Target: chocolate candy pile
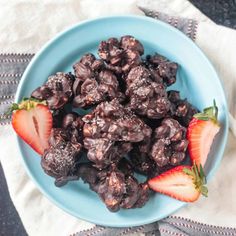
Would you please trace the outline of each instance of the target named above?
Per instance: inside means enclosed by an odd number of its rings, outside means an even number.
[[[42,167],[46,173],[56,179],[55,184],[61,186],[72,180],[81,179],[90,186],[91,190],[95,191],[111,211],[116,211],[122,208],[131,208],[142,207],[149,199],[150,191],[146,182],[140,184],[134,176],[134,172],[141,173],[149,178],[182,163],[186,158],[186,152],[188,145],[186,137],[186,129],[192,117],[198,111],[185,99],[181,99],[178,91],[171,90],[167,91],[167,87],[175,83],[178,65],[157,54],[149,55],[144,59],[140,57],[144,54],[144,47],[138,40],[131,36],[123,36],[120,40],[113,38],[101,42],[98,48],[99,59],[89,53],[84,55],[78,62],[73,65],[74,73],[65,73],[59,72],[49,77],[46,83],[32,92],[31,96],[40,100],[45,100],[52,111],[54,119],[54,125],[49,142],[50,146],[44,153],[41,162]],[[75,112],[76,108],[87,109],[87,114],[83,116]],[[81,157],[84,152],[88,161],[81,163]]]

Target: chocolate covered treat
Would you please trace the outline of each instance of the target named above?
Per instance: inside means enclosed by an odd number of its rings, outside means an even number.
[[[66,104],[71,101],[72,95],[72,87],[74,79],[74,77],[71,73],[67,74],[65,73],[59,72],[54,75],[50,76],[49,77],[46,83],[32,92],[31,97],[35,98],[39,100],[46,100],[48,105],[50,109],[55,110],[57,110],[63,108],[65,104]]]
[[[100,103],[103,101],[109,101],[115,98],[116,98],[121,101],[125,99],[124,94],[121,93],[119,88],[119,84],[115,74],[114,73],[110,71],[105,69],[96,74],[95,72],[93,77],[88,77],[85,79],[76,78],[76,80],[73,87],[74,94],[75,96],[73,102],[73,107],[87,108]]]
[[[180,96],[179,91],[176,91],[172,90],[168,92],[168,98],[171,103],[171,108],[170,110],[171,116],[178,120],[183,126],[187,127],[192,118],[194,114],[198,113],[198,110],[191,104],[186,100],[188,99],[181,99]]]
[[[84,182],[89,184],[91,190],[95,191],[106,205],[110,211],[115,212],[122,208],[126,209],[142,207],[148,200],[150,191],[147,184],[143,183],[139,184],[137,180],[133,175],[129,175],[128,173],[124,173],[117,168],[113,163],[109,168],[99,171],[90,164],[81,164],[78,169],[78,177],[82,178]],[[92,174],[86,174],[90,172]]]
[[[131,36],[127,35],[128,36],[123,36],[120,40],[120,41],[116,38],[111,38],[106,41],[102,41],[99,46],[98,53],[101,59],[103,59],[108,66],[109,64],[109,69],[119,74],[120,73],[128,73],[130,69],[142,63],[141,59],[141,55],[145,52],[142,45],[138,40]]]
[[[180,125],[178,121],[171,118],[167,118],[162,121],[161,126],[155,129],[155,132],[153,144],[150,152],[150,156],[155,162],[158,167],[163,167],[170,164],[170,165],[175,166],[181,164],[181,162],[185,159],[188,142],[186,138],[186,128]]]
[[[55,183],[57,186],[61,186],[65,184],[70,180],[77,179],[77,174],[76,176],[78,164],[81,154],[82,144],[72,139],[73,136],[71,134],[68,130],[61,128],[53,128],[51,134],[49,141],[50,146],[44,153],[41,160],[41,165],[45,172],[49,175],[55,178]]]
[[[85,124],[83,128],[83,133],[85,138],[84,143],[85,148],[88,149],[88,159],[93,162],[98,168],[102,168],[112,163],[118,161],[133,148],[131,143],[135,142],[139,142],[150,136],[152,131],[149,127],[128,108],[123,107],[116,99],[109,102],[104,102],[97,106],[94,111],[84,117],[83,120]]]
[[[167,97],[167,93],[163,84],[164,83],[158,83],[153,81],[151,75],[150,71],[143,66],[133,67],[129,73],[126,79],[127,89],[126,94],[130,99],[129,106],[135,113],[139,115],[146,116],[152,119],[160,119],[166,116],[170,108],[170,102]]]

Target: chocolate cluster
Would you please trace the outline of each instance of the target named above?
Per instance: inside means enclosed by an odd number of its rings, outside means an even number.
[[[161,82],[155,82],[150,71],[143,66],[139,66],[132,68],[126,79],[126,86],[127,84],[126,95],[130,98],[129,105],[130,109],[134,111],[137,115],[145,116],[152,119],[160,119],[165,117],[170,109],[170,102],[167,97],[167,93],[165,89],[165,85]]]
[[[82,144],[76,140],[80,138],[72,134],[65,129],[61,128],[52,128],[51,135],[49,141],[50,146],[44,153],[41,160],[41,165],[45,172],[49,175],[55,178],[55,183],[57,186],[61,186],[65,184],[70,180],[77,179],[76,175],[80,157],[81,155]]]
[[[35,98],[39,100],[43,100],[47,101],[47,103],[50,109],[55,110],[63,108],[65,104],[69,103],[70,102],[73,95],[72,88],[74,80],[74,76],[70,73],[67,74],[62,72],[59,72],[54,75],[50,76],[49,77],[46,83],[32,92],[31,97]]]
[[[127,209],[134,208],[139,208],[143,206],[148,200],[150,191],[146,183],[138,183],[138,180],[134,177],[132,172],[125,172],[123,168],[132,168],[131,166],[127,167],[123,166],[128,164],[122,160],[121,167],[118,165],[112,164],[107,168],[100,170],[96,169],[90,164],[81,164],[78,169],[78,175],[84,182],[89,184],[91,190],[95,191],[106,205],[109,210],[114,212],[119,210],[121,208]]]
[[[126,108],[119,103],[118,100],[115,99],[110,102],[104,102],[100,104],[88,115],[84,116],[83,120],[85,123],[83,130],[84,140],[84,146],[88,151],[87,158],[96,164],[94,165],[98,168],[102,168],[114,162],[117,162],[132,149],[132,143],[140,142],[151,135],[152,130],[139,118],[128,108]]]
[[[132,36],[124,36],[119,39],[113,38],[101,42],[98,47],[98,59],[91,53],[85,54],[80,60],[73,65],[73,74],[59,72],[49,77],[45,84],[33,91],[31,96],[40,100],[45,100],[53,113],[54,126],[49,141],[50,146],[43,154],[41,162],[42,167],[47,174],[55,178],[55,185],[61,186],[72,180],[77,180],[81,178],[84,182],[89,184],[91,190],[95,191],[110,211],[117,211],[121,208],[127,209],[141,207],[148,201],[150,193],[147,183],[139,183],[134,174],[135,172],[146,176],[147,180],[152,177],[185,161],[188,144],[186,137],[186,129],[193,116],[197,111],[186,99],[181,99],[179,92],[167,88],[175,83],[178,65],[157,54],[141,57],[144,53],[143,45]],[[86,115],[78,115],[81,108]],[[86,161],[81,157],[86,153]]]
[[[112,71],[108,70],[104,67],[104,63],[101,59],[96,59],[93,54],[85,54],[80,61],[73,66],[76,79],[73,88],[74,95],[73,104],[74,107],[87,108],[100,103],[103,101],[110,100],[117,98],[121,101],[125,98],[124,94],[120,92],[118,79],[116,75]]]

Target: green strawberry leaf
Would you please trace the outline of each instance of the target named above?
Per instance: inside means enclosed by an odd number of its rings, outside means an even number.
[[[203,184],[206,184],[207,182],[206,177],[202,166],[200,163],[200,177],[203,181]]]
[[[16,110],[20,110],[25,109],[23,110],[28,110],[32,108],[33,108],[39,104],[41,104],[46,105],[46,101],[41,101],[34,98],[28,98],[24,97],[21,102],[17,104],[18,103],[13,103],[9,109],[6,113],[6,115],[8,115],[12,114],[12,112]]]
[[[192,177],[195,187],[203,196],[207,197],[208,193],[208,190],[206,186],[205,187],[206,182],[206,178],[204,173],[203,168],[200,164],[199,168],[198,165],[197,166],[195,162],[191,168],[192,169],[184,168],[183,167],[183,172],[188,175]]]
[[[18,110],[19,108],[18,104],[17,103],[13,103],[5,113],[5,115],[11,115],[14,110]]]
[[[194,176],[194,175],[191,169],[185,168],[183,168],[183,172],[188,175],[193,176]]]
[[[207,187],[203,185],[202,187],[201,185],[201,193],[203,196],[208,197],[208,191]]]
[[[198,113],[194,115],[194,117],[200,120],[206,120],[204,121],[211,120],[217,123],[218,121],[217,122],[218,112],[218,107],[216,105],[215,98],[213,101],[213,106],[205,108],[202,113]]]
[[[205,108],[203,111],[203,113],[207,115],[209,117],[215,116],[214,115],[214,108],[212,107],[207,107],[209,108]]]
[[[209,120],[209,119],[208,115],[206,115],[202,113],[198,113],[194,115],[194,117],[200,120],[207,120],[205,121]]]

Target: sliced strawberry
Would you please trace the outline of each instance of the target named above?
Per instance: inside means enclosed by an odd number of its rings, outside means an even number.
[[[169,196],[178,200],[186,202],[193,202],[197,200],[201,194],[207,196],[208,189],[204,185],[206,182],[205,176],[202,169],[203,168],[199,169],[195,164],[193,167],[187,166],[179,166],[172,169],[166,172],[165,172],[158,176],[153,178],[148,181],[149,187],[155,191]]]
[[[215,136],[219,132],[220,128],[220,126],[217,120],[217,117],[218,109],[214,102],[214,106],[204,109],[203,113],[199,113],[195,115],[194,116],[189,125],[187,132],[187,138],[189,142],[188,147],[189,154],[192,161],[192,163],[196,163],[198,165],[202,164],[200,165],[204,166],[205,163]]]
[[[12,125],[16,133],[28,144],[37,152],[42,155],[45,149],[49,147],[48,140],[51,132],[52,126],[53,121],[51,112],[48,108],[43,102],[39,102],[31,99],[25,100],[18,105],[16,104],[13,105],[13,109],[14,111],[12,115]]]

